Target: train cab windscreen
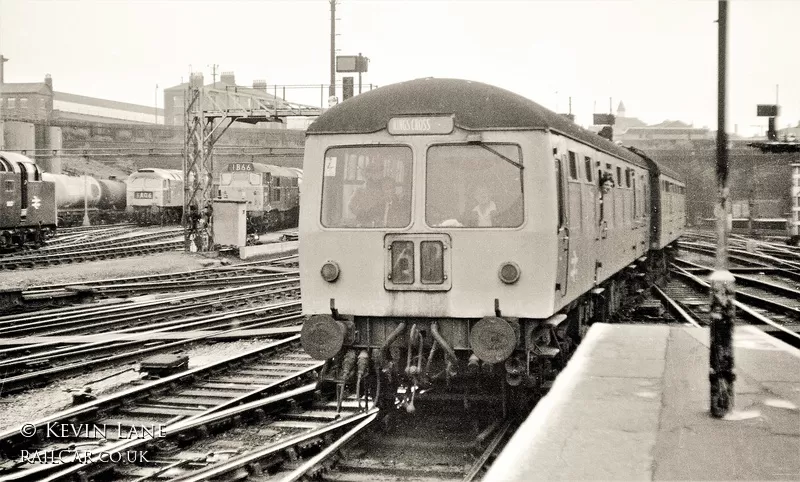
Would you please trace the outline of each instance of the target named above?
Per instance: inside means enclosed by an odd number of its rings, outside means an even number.
[[[400,228],[408,226],[411,222],[412,150],[406,146],[354,146],[331,148],[326,152],[324,162],[321,221],[323,226],[337,228]]]
[[[426,223],[433,227],[496,228],[514,228],[522,225],[523,217],[522,161],[519,146],[511,144],[434,145],[428,149],[426,161]]]

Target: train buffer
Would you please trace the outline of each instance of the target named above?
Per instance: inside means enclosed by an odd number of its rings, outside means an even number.
[[[549,392],[538,404],[491,467],[484,481],[570,480],[800,480],[800,351],[752,326],[738,326],[734,334],[736,382],[734,410],[723,419],[711,418],[709,411],[709,338],[707,329],[678,326],[595,324]]]

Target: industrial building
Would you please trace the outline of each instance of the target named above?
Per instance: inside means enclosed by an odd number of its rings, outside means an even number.
[[[44,122],[56,120],[78,120],[111,123],[129,123],[164,124],[164,110],[155,107],[103,99],[57,91],[53,90],[53,81],[51,75],[46,75],[44,82],[30,83],[2,83],[2,110],[4,119],[31,122]]]

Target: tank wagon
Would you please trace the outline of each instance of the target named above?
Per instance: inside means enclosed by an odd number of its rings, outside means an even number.
[[[134,222],[141,224],[155,224],[180,223],[183,211],[184,186],[183,181],[183,175],[182,171],[156,168],[143,168],[130,175],[127,181],[127,211],[133,218]]]
[[[460,380],[479,380],[463,385],[521,401],[537,396],[553,378],[591,323],[606,320],[620,305],[623,297],[664,272],[671,251],[685,224],[685,185],[678,176],[638,151],[625,149],[514,93],[485,84],[461,80],[427,78],[383,87],[347,100],[323,113],[307,130],[303,170],[305,175],[300,220],[300,259],[304,322],[301,340],[306,353],[327,363],[320,383],[366,387],[382,404],[393,402],[401,384],[410,409],[417,389]]]
[[[13,152],[0,152],[0,249],[8,249],[28,244],[35,245],[42,245],[46,238],[55,234],[56,224],[55,184],[42,179],[42,173],[34,161],[27,157]]]
[[[278,228],[297,226],[299,209],[299,184],[302,177],[302,170],[249,162],[236,162],[228,165],[228,172],[221,172],[215,189],[218,199],[247,200],[247,234],[259,234]]]
[[[71,226],[81,224],[85,213],[88,212],[93,222],[102,224],[121,221],[124,219],[126,203],[126,184],[122,181],[111,179],[100,179],[90,176],[72,176],[60,174],[43,173],[43,179],[55,184],[57,212],[59,226]]]

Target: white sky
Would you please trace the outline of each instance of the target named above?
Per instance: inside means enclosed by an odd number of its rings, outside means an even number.
[[[364,54],[372,60],[363,82],[381,85],[427,76],[472,79],[506,88],[560,112],[566,112],[569,95],[579,124],[589,125],[592,112],[608,112],[609,97],[613,98],[613,111],[623,99],[628,114],[650,123],[677,119],[716,129],[717,2],[705,0],[629,0],[506,1],[342,0],[337,9],[338,55]],[[320,84],[329,82],[329,4],[327,0],[270,1],[128,0],[0,0],[0,52],[12,60],[6,63],[6,82],[37,82],[50,72],[55,90],[153,106],[156,83],[162,89],[187,80],[190,66],[211,81],[211,64],[219,64],[218,72],[234,71],[239,85],[250,85],[253,79],[266,79],[269,84]],[[729,5],[728,130],[751,136],[767,119],[755,117],[756,103],[775,103],[776,84],[780,84],[781,126],[797,125],[800,114],[800,63],[796,49],[800,1],[732,0]],[[289,100],[319,105],[319,88],[288,93]],[[163,106],[163,93],[158,90],[158,106]]]

